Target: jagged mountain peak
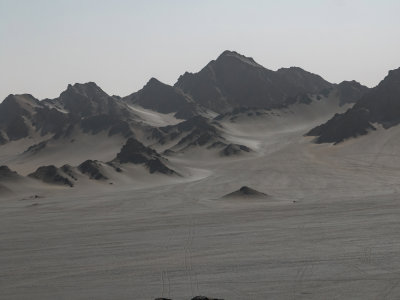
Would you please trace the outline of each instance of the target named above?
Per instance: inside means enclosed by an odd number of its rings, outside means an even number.
[[[303,68],[296,66],[292,66],[288,67],[284,67],[277,70],[277,73],[284,74],[288,73],[295,74],[299,76],[303,76],[307,75],[312,76],[316,76],[322,78],[322,77],[318,75],[303,69]]]
[[[138,105],[144,108],[153,110],[164,114],[175,113],[175,117],[183,119],[187,119],[198,113],[197,112],[197,106],[193,101],[178,88],[164,83],[153,77],[152,77],[142,89],[122,99],[125,102]]]
[[[166,92],[172,87],[162,82],[156,78],[155,77],[151,77],[147,83],[146,83],[142,89],[142,91],[145,90],[159,89],[163,89],[165,93]]]
[[[252,58],[244,56],[233,51],[225,51],[216,60],[209,63],[201,70],[197,73],[186,73],[179,78],[175,85],[193,98],[196,102],[209,109],[219,113],[227,112],[238,107],[250,107],[267,109],[284,107],[297,101],[303,98],[308,94],[319,94],[321,90],[331,88],[332,84],[326,81],[321,77],[297,67],[295,68],[280,69],[279,71],[272,71],[256,63]]]
[[[151,77],[148,82],[147,82],[145,86],[150,85],[154,85],[165,84],[161,82],[161,81],[154,77]]]
[[[233,62],[231,61],[247,64],[253,67],[259,67],[264,68],[264,67],[257,63],[252,57],[248,57],[241,54],[235,51],[228,50],[224,50],[219,56],[215,62],[218,63]]]
[[[34,97],[30,94],[10,94],[10,95],[6,97],[2,103],[0,103],[1,106],[2,104],[3,109],[5,108],[13,110],[18,109],[31,110],[31,109],[40,105],[40,101]]]
[[[95,82],[89,82],[85,83],[76,83],[72,85],[70,83],[67,87],[67,91],[63,92],[79,94],[90,98],[94,98],[100,96],[104,97],[104,96],[108,97],[108,94],[103,91]]]
[[[287,81],[291,83],[292,85],[300,87],[306,91],[310,93],[319,93],[321,89],[329,88],[333,85],[328,82],[320,76],[314,73],[305,70],[300,67],[294,66],[290,66],[292,67],[278,69],[276,73]]]
[[[391,70],[390,70],[385,78],[378,84],[381,85],[388,85],[386,84],[395,85],[393,84],[399,85],[400,83],[400,68],[395,69]]]

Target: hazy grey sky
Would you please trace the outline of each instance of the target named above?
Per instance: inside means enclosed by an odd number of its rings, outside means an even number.
[[[39,99],[56,97],[65,89],[68,83],[94,81],[108,93],[123,96],[139,90],[152,76],[172,85],[184,71],[196,72],[226,49],[234,50],[251,57],[267,68],[275,70],[281,67],[298,66],[322,76],[332,82],[354,79],[369,86],[374,86],[385,76],[388,70],[400,67],[400,0],[276,0],[272,1],[198,0],[154,0],[134,1],[112,0],[0,0],[0,101],[11,93],[30,93]]]

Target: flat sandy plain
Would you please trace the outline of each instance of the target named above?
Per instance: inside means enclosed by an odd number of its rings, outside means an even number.
[[[400,293],[400,151],[400,128],[380,129],[367,135],[335,146],[329,144],[315,145],[304,133],[331,115],[327,113],[320,118],[300,110],[279,116],[240,119],[233,123],[227,121],[223,124],[235,139],[256,149],[254,153],[234,158],[220,158],[199,150],[169,158],[171,162],[183,168],[188,167],[192,175],[184,178],[163,180],[156,176],[148,184],[90,185],[80,188],[34,191],[44,198],[30,198],[29,194],[4,197],[0,202],[0,299],[153,299],[161,296],[181,300],[197,295],[206,295],[230,300],[275,299],[400,299]],[[226,199],[221,196],[238,189],[244,184],[271,196],[266,199]]]

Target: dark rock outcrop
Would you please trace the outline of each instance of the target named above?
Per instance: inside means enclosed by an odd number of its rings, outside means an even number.
[[[134,138],[129,138],[126,143],[121,149],[121,150],[117,155],[115,161],[116,161],[122,164],[127,163],[140,164],[144,164],[148,168],[150,173],[154,173],[157,172],[165,174],[176,174],[176,172],[166,166],[162,160],[164,160],[161,155],[157,153],[154,149],[145,146],[140,142]]]
[[[352,80],[354,81],[344,81],[335,86],[335,91],[336,95],[339,99],[341,105],[348,103],[355,103],[359,101],[369,90],[369,88],[363,85],[362,86],[359,82]]]
[[[342,114],[337,114],[331,119],[325,123],[314,128],[306,134],[312,136],[318,136],[315,140],[316,143],[332,143],[336,144],[344,141],[345,139],[352,138],[367,134],[369,131],[377,129],[369,122],[369,112],[364,109],[358,110],[349,110]]]
[[[104,114],[113,115],[128,116],[129,113],[125,107],[116,99],[110,96],[93,82],[87,82],[89,83],[68,85],[67,90],[61,93],[59,97],[52,101],[72,114],[82,117],[86,117]]]
[[[246,153],[251,152],[251,149],[246,146],[237,144],[228,144],[228,145],[224,147],[225,148],[221,150],[220,153],[223,156],[229,156],[236,155],[241,153],[246,152]]]
[[[20,174],[19,176],[17,172],[11,170],[8,166],[4,165],[0,166],[0,180],[4,180],[15,179],[20,178]]]
[[[35,134],[45,135],[50,134],[54,140],[64,137],[70,137],[74,129],[81,130],[87,133],[96,134],[102,131],[108,131],[108,135],[120,134],[125,137],[129,137],[133,134],[129,124],[134,123],[134,115],[122,101],[108,95],[98,87],[95,83],[89,82],[90,83],[69,85],[66,91],[62,92],[58,98],[54,99],[47,99],[40,101],[28,94],[18,95],[9,95],[0,105],[0,144],[29,137]]]
[[[73,183],[71,181],[61,170],[56,167],[52,165],[48,165],[50,166],[43,166],[39,167],[36,171],[28,175],[29,177],[37,179],[42,181],[46,183],[61,185],[66,185],[72,187],[73,187]]]
[[[184,94],[180,89],[163,83],[152,77],[147,84],[139,91],[124,98],[122,100],[133,104],[137,104],[144,108],[153,110],[164,114],[175,113],[175,117],[185,119],[192,117],[198,113],[198,107],[189,96]]]
[[[87,160],[78,166],[78,170],[83,174],[89,175],[90,179],[99,180],[104,180],[109,179],[103,174],[101,165],[98,161],[92,160]]]
[[[24,152],[25,153],[34,154],[46,148],[47,144],[47,141],[43,141],[41,142],[33,145],[27,148]]]
[[[375,88],[371,89],[351,108],[343,114],[336,114],[332,119],[308,132],[307,135],[312,136],[316,136],[315,142],[320,143],[339,143],[349,138],[355,137],[366,134],[370,131],[375,129],[374,123],[378,123],[387,128],[394,126],[400,123],[400,68],[395,70],[390,71],[388,75]]]
[[[157,138],[162,145],[168,141],[177,140],[177,145],[182,147],[195,146],[203,146],[207,144],[214,143],[218,141],[223,141],[225,140],[222,136],[219,128],[221,125],[215,121],[211,121],[201,116],[196,116],[183,122],[173,125],[158,128],[154,133],[153,131],[153,137]]]
[[[62,172],[63,172],[74,180],[77,181],[77,175],[74,168],[71,166],[67,164],[64,165],[60,168]]]

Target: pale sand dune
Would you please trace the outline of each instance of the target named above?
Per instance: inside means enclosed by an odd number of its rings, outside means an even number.
[[[256,154],[234,158],[221,159],[205,150],[194,150],[170,158],[170,162],[180,167],[187,177],[146,176],[142,166],[126,166],[122,173],[114,174],[111,169],[106,169],[114,184],[83,179],[77,183],[79,188],[47,188],[45,197],[36,199],[4,198],[0,201],[0,289],[3,299],[153,299],[161,296],[181,300],[200,294],[232,300],[258,299],[396,299],[400,297],[398,273],[400,266],[399,213],[400,171],[396,154],[400,146],[398,126],[387,130],[380,129],[362,138],[348,141],[338,146],[313,144],[303,134],[323,118],[330,118],[331,111],[320,118],[305,106],[303,113],[239,120],[235,123],[223,122],[228,134],[257,147]],[[220,197],[246,185],[270,195],[272,201],[219,201]]]

